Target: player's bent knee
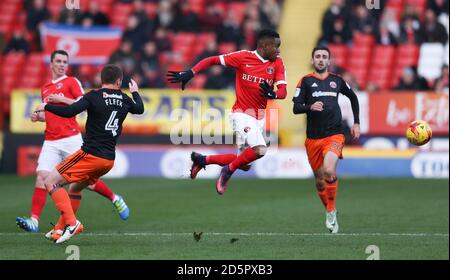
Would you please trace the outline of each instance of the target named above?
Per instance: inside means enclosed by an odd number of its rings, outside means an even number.
[[[332,168],[325,168],[324,171],[324,176],[325,178],[329,178],[336,177],[336,173],[334,169]]]
[[[257,158],[259,158],[263,157],[266,153],[267,151],[267,147],[265,146],[256,146],[258,147],[254,147],[255,154],[259,157]]]

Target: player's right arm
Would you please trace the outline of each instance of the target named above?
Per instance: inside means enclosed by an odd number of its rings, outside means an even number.
[[[304,82],[304,78],[302,78],[302,79],[297,86],[295,96],[294,94],[293,100],[294,104],[293,109],[293,113],[296,114],[301,114],[306,113],[310,111],[322,111],[323,109],[323,103],[319,101],[316,102],[312,104],[307,104],[306,96],[307,90],[308,90],[306,85]]]
[[[193,78],[195,74],[200,72],[204,70],[213,65],[221,65],[220,61],[219,56],[212,56],[204,59],[199,62],[190,69],[186,71],[179,72],[175,71],[168,71],[167,78],[168,76],[168,81],[171,83],[181,83],[181,87],[183,91],[185,87],[188,82]]]
[[[195,74],[199,73],[213,65],[222,65],[226,67],[238,68],[240,64],[240,58],[243,52],[239,51],[223,55],[215,56],[211,56],[204,59],[199,62],[190,69],[186,71],[179,72],[175,71],[168,71],[168,74],[167,74],[169,82],[174,83],[181,83],[182,90],[184,90],[186,84],[193,78]]]
[[[141,98],[138,92],[138,86],[136,82],[132,79],[131,79],[129,83],[129,87],[131,94],[132,92],[133,100],[135,102],[131,102],[131,105],[129,109],[129,112],[133,114],[140,114],[144,113],[144,106]]]

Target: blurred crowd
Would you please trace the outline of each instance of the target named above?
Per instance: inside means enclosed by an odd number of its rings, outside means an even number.
[[[263,28],[271,28],[276,29],[280,20],[281,0],[251,0],[247,1],[239,0],[228,1],[214,0],[203,0],[205,6],[202,13],[196,12],[186,0],[118,0],[113,4],[123,3],[132,5],[132,12],[128,16],[125,23],[121,40],[120,46],[111,56],[109,62],[120,65],[124,71],[125,77],[131,77],[136,80],[141,87],[167,87],[164,75],[169,67],[180,69],[189,67],[202,58],[212,55],[216,55],[225,50],[230,51],[255,48],[255,33]],[[7,53],[11,51],[22,51],[26,53],[42,50],[39,31],[39,26],[45,21],[55,21],[46,5],[45,0],[24,0],[24,7],[26,11],[26,26],[15,30],[12,37],[4,46],[3,53]],[[96,25],[106,26],[111,24],[111,14],[106,14],[101,11],[96,1],[90,1],[86,10],[67,9],[62,8],[56,21],[62,24],[89,27]],[[174,46],[172,35],[185,32],[200,34],[205,33],[213,33],[211,39],[200,52],[189,58],[178,52],[179,46]],[[221,67],[213,67],[205,73],[203,87],[209,89],[223,89],[233,86],[233,73]],[[91,71],[82,71],[86,66],[71,66],[72,74],[77,75],[85,87],[98,87],[100,80],[98,71],[94,76],[90,75]],[[147,2],[153,2],[157,7],[155,15],[151,17],[144,7]],[[228,8],[230,3],[241,3],[244,10]],[[129,82],[124,79],[124,86]]]
[[[322,34],[318,41],[319,45],[342,44],[352,47],[352,39],[358,34],[370,35],[374,37],[376,45],[395,46],[407,44],[413,44],[420,45],[424,43],[439,43],[445,46],[449,41],[448,27],[449,5],[448,0],[427,0],[423,11],[419,10],[411,1],[405,1],[405,6],[400,15],[397,15],[393,9],[386,8],[387,0],[380,0],[380,9],[368,9],[365,5],[366,1],[356,0],[332,0],[322,19]],[[415,66],[408,66],[403,69],[399,83],[393,86],[393,90],[425,90],[448,91],[448,65],[442,65],[441,76],[434,81],[427,81],[419,75]],[[351,73],[334,65],[332,71],[342,74],[355,89],[360,87]],[[377,90],[375,85],[368,84],[366,90]]]

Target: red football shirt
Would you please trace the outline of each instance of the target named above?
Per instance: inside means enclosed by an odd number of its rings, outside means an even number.
[[[45,135],[45,140],[56,140],[79,134],[80,130],[75,117],[69,118],[63,118],[47,111],[45,111],[46,124]],[[75,100],[82,96],[84,92],[80,82],[76,78],[64,76],[45,84],[41,90],[41,97],[43,101],[47,103],[47,97],[51,94],[55,94]],[[63,106],[67,106],[68,105],[57,103],[48,103]]]
[[[284,64],[280,56],[273,62],[264,59],[255,51],[246,51],[244,50],[219,56],[221,64],[227,67],[231,67],[236,69],[236,101],[232,109],[233,112],[240,111],[244,112],[258,119],[264,118],[264,114],[267,103],[267,99],[261,96],[259,85],[265,80],[271,85],[277,86],[281,84],[287,84]]]

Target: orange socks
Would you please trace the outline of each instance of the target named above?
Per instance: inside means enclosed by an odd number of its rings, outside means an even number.
[[[325,179],[325,185],[327,196],[328,202],[326,207],[328,212],[335,210],[336,197],[338,185],[338,181],[337,177],[333,177]]]
[[[318,194],[325,208],[327,207],[328,203],[328,196],[326,188],[322,191],[317,191]]]
[[[81,193],[79,193],[69,192],[70,204],[71,202],[72,209],[74,213],[75,214],[79,208],[81,203],[81,197],[82,199]],[[63,230],[66,224],[65,221],[61,215],[60,217],[57,224],[55,225],[54,229],[58,229]]]
[[[57,208],[60,213],[66,224],[74,225],[76,222],[76,218],[73,211],[70,199],[68,194],[64,188],[62,188],[60,184],[56,184],[52,186],[47,188],[48,191]]]

